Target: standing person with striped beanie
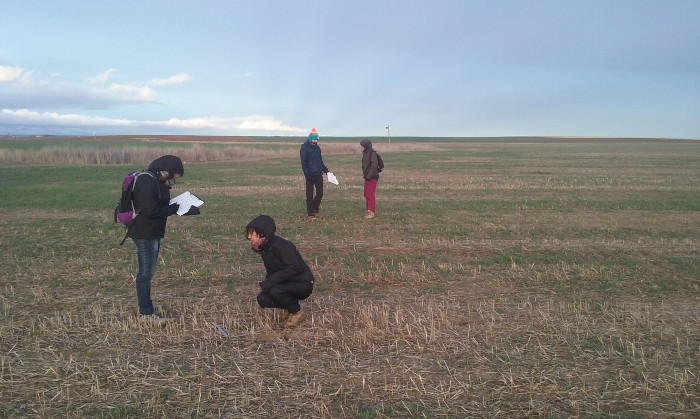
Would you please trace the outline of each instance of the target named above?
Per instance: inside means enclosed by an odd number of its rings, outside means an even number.
[[[314,220],[321,217],[320,212],[320,206],[323,196],[323,173],[328,173],[329,169],[323,163],[321,150],[318,144],[318,134],[316,128],[313,128],[305,141],[300,148],[300,154],[301,166],[305,177],[307,220]]]

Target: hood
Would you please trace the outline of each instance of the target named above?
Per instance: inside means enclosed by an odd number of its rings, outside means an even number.
[[[267,215],[259,215],[250,222],[247,226],[247,228],[256,228],[263,231],[265,237],[267,242],[268,242],[275,236],[276,228],[275,222],[273,218]]]
[[[365,138],[360,141],[360,145],[364,148],[367,149],[371,149],[372,147],[372,141],[367,138]]]
[[[149,165],[148,170],[154,173],[166,171],[170,174],[166,177],[172,179],[173,174],[177,173],[183,176],[184,174],[184,167],[182,161],[179,157],[171,155],[165,155],[155,160]]]

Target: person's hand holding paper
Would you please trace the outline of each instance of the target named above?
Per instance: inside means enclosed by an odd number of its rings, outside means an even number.
[[[197,208],[204,204],[204,201],[203,201],[189,191],[187,191],[170,200],[170,204],[179,204],[179,208],[176,214],[181,215],[199,215],[199,209]]]
[[[336,176],[331,172],[327,172],[327,178],[328,182],[337,185],[339,185],[339,182]]]

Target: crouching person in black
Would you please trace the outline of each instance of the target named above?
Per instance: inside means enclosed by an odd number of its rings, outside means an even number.
[[[266,215],[260,215],[252,220],[246,227],[246,237],[250,242],[252,250],[261,255],[266,271],[266,278],[260,283],[261,291],[256,298],[261,308],[278,308],[278,321],[285,321],[285,327],[295,327],[306,319],[306,315],[301,309],[299,301],[308,298],[312,292],[315,279],[310,269],[293,243],[281,237],[275,235],[276,227],[274,219]]]

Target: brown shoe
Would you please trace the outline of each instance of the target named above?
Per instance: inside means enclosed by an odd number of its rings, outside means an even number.
[[[281,323],[287,320],[288,319],[290,314],[288,310],[284,309],[278,309],[276,315],[277,319],[276,319],[278,323]]]
[[[318,219],[322,219],[323,217],[320,212],[317,212],[312,215]]]
[[[368,210],[366,215],[362,217],[365,219],[373,219],[375,217],[375,213],[371,211]]]
[[[318,218],[314,215],[309,215],[307,218],[308,221],[313,221],[317,219]]]
[[[290,313],[289,317],[285,323],[284,326],[289,328],[294,327],[295,327],[301,323],[306,320],[306,314],[301,310],[295,313]]]

